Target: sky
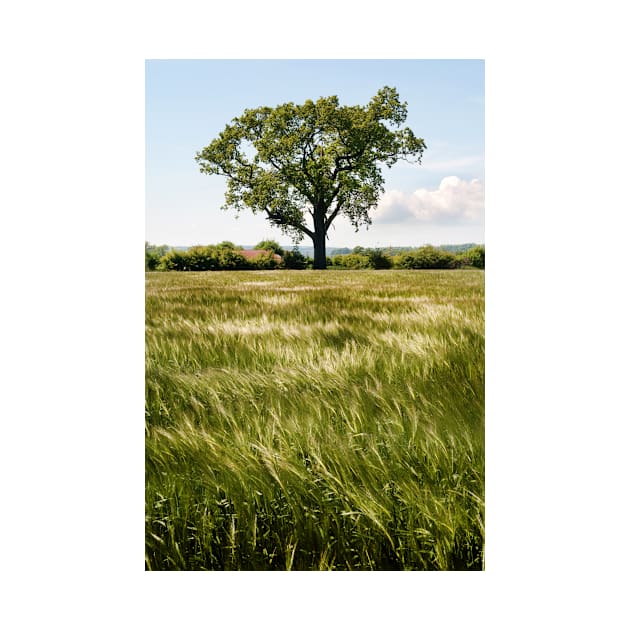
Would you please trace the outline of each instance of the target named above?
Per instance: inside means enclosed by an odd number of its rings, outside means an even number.
[[[274,239],[287,246],[291,240],[259,214],[221,210],[226,186],[223,176],[201,174],[194,158],[196,153],[212,141],[232,119],[248,108],[301,102],[337,94],[342,105],[366,105],[383,85],[395,87],[408,107],[407,126],[428,145],[420,165],[400,162],[390,169],[384,166],[385,190],[372,214],[373,224],[356,231],[344,217],[337,217],[328,234],[328,247],[378,247],[432,244],[484,243],[484,131],[484,60],[175,60],[147,60],[145,65],[146,133],[146,240],[151,243],[184,246],[232,241],[238,245],[251,246],[264,239]],[[299,244],[311,246],[308,236]]]

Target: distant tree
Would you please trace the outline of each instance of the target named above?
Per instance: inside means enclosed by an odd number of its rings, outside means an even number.
[[[390,167],[401,159],[411,159],[420,162],[426,144],[408,128],[399,129],[407,118],[407,104],[400,101],[396,88],[384,87],[378,91],[367,106],[340,106],[338,96],[308,100],[302,106],[292,103],[246,110],[220,133],[218,137],[196,155],[202,173],[223,175],[228,179],[224,209],[232,208],[238,211],[248,208],[255,213],[264,213],[271,224],[279,227],[297,242],[306,235],[312,239],[314,247],[314,269],[326,269],[326,235],[333,221],[342,213],[358,231],[360,225],[372,223],[369,214],[377,204],[384,182],[381,172],[382,164]],[[310,228],[306,223],[310,214]]]
[[[158,246],[150,244],[149,242],[145,241],[145,270],[152,271],[158,268],[161,257],[166,254],[169,249],[170,249],[168,245],[162,245]]]
[[[216,245],[216,247],[221,248],[225,248],[234,250],[238,249],[236,245],[233,242],[225,240],[227,241],[223,241]]]
[[[282,247],[274,240],[263,240],[254,246],[254,249],[267,250],[271,251],[281,256],[283,255],[284,251]]]
[[[460,255],[464,263],[475,267],[481,269],[485,269],[485,246],[476,246],[466,251]]]

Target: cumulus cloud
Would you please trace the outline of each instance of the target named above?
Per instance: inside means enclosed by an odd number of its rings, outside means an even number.
[[[434,190],[423,188],[410,193],[405,193],[395,190],[385,192],[372,216],[374,223],[397,223],[413,221],[438,224],[478,224],[483,222],[485,199],[484,185],[478,178],[467,182],[456,176],[450,176],[442,179],[438,188]]]

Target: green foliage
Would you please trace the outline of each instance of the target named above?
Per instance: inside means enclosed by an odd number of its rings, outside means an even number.
[[[390,167],[400,159],[415,159],[419,164],[426,144],[408,128],[400,128],[407,116],[407,105],[399,99],[396,89],[384,86],[366,106],[341,106],[337,96],[308,100],[302,105],[287,103],[274,107],[261,107],[246,110],[221,132],[218,137],[196,155],[202,173],[225,175],[227,183],[224,208],[240,211],[246,208],[265,215],[268,221],[299,241],[306,235],[313,239],[316,267],[325,268],[325,235],[338,214],[343,214],[356,229],[371,222],[369,212],[376,207],[384,182],[380,169],[384,165]],[[310,213],[312,225],[307,227],[307,217]]]
[[[274,252],[270,251],[261,254],[248,262],[252,269],[268,270],[279,268],[279,264],[274,257]]]
[[[151,271],[156,270],[159,264],[160,258],[158,255],[145,251],[145,271]]]
[[[376,269],[390,269],[392,266],[392,262],[391,258],[385,254],[379,249],[369,249],[366,253],[368,257],[371,268]]]
[[[286,250],[281,253],[283,257],[283,264],[284,268],[289,269],[306,269],[307,265],[307,258],[299,250],[296,245],[291,251]]]
[[[348,269],[366,269],[370,268],[370,260],[367,255],[356,253],[351,253],[353,254],[341,255],[332,257],[332,264],[336,267]]]
[[[219,252],[217,248],[212,246],[196,246],[188,249],[183,255],[186,261],[186,270],[197,271],[214,270],[219,269],[221,265]]]
[[[223,270],[229,270],[248,269],[249,264],[246,258],[235,250],[227,247],[222,247],[221,245],[217,247],[218,253],[219,268]]]
[[[336,255],[332,257],[332,265],[339,268],[352,269],[390,269],[393,265],[391,258],[385,254],[379,249],[364,248],[359,245],[352,250],[352,253]]]
[[[408,269],[454,269],[457,265],[457,258],[453,253],[441,250],[431,246],[426,246],[396,257],[396,263],[398,267]]]
[[[485,246],[476,246],[460,254],[460,260],[462,265],[468,266],[472,266],[479,269],[485,269]]]
[[[468,243],[464,244],[448,245],[450,244],[440,245],[439,249],[450,252],[456,254],[460,254],[469,250],[476,246],[474,243]]]
[[[185,251],[171,250],[165,245],[157,247],[145,243],[145,267],[146,271],[159,270],[186,271],[235,270],[259,269],[268,270],[279,268],[294,269],[313,268],[313,259],[303,255],[296,246],[292,251],[283,250],[275,241],[266,240],[258,243],[255,249],[265,249],[267,253],[248,260],[236,249],[233,243],[225,241],[217,245],[195,246]],[[474,247],[454,255],[455,245],[448,251],[430,246],[411,250],[392,256],[380,249],[357,246],[348,254],[338,254],[326,259],[327,265],[340,269],[450,269],[464,267],[485,268],[485,246]],[[279,263],[274,259],[272,250],[283,258],[283,262]]]
[[[184,271],[188,269],[188,260],[185,252],[183,252],[176,250],[171,250],[161,257],[158,269],[166,271]]]
[[[328,272],[265,274],[261,283],[261,272],[148,274],[146,292],[146,548],[147,570],[478,570],[483,567],[484,525],[484,273],[474,270],[425,273],[402,271],[333,271]]]
[[[161,257],[167,253],[170,248],[166,245],[161,245],[159,246],[153,245],[145,241],[145,271],[152,271],[158,268]]]
[[[263,240],[254,246],[254,249],[268,250],[283,257],[284,249],[274,240]]]
[[[158,269],[165,271],[197,271],[220,270],[232,270],[256,268],[247,261],[244,256],[234,249],[223,244],[204,246],[194,246],[185,251],[170,250],[160,260]]]

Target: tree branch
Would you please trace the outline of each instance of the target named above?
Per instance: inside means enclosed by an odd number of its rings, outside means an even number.
[[[273,212],[268,208],[264,208],[265,211],[270,221],[279,226],[284,225],[288,225],[306,234],[311,238],[314,238],[314,232],[309,229],[301,223],[291,221],[286,219],[281,213]]]
[[[342,204],[342,200],[338,200],[336,206],[334,210],[326,219],[325,224],[325,228],[326,232],[327,232],[334,219],[335,219],[341,208]]]

